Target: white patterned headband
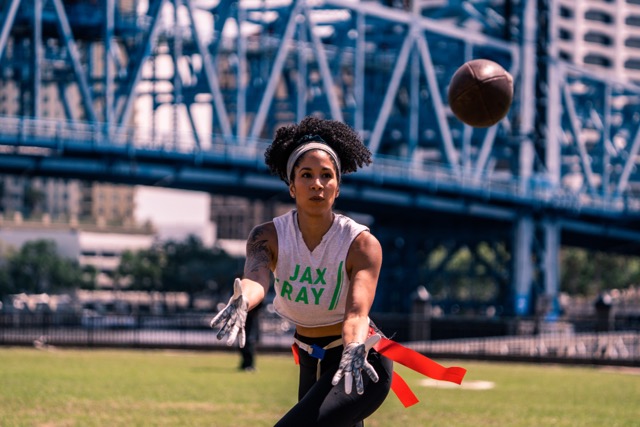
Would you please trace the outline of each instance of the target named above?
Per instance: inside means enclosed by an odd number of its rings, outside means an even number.
[[[307,141],[296,147],[289,157],[287,162],[287,166],[286,170],[287,174],[287,180],[290,180],[293,169],[296,162],[302,155],[311,150],[318,149],[324,151],[329,154],[335,163],[337,168],[337,175],[338,181],[340,181],[341,173],[340,175],[341,164],[337,154],[320,136],[314,135],[306,135],[300,140]]]

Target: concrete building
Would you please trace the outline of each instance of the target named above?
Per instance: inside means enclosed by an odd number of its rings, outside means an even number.
[[[0,214],[10,217],[19,212],[23,218],[40,218],[46,214],[52,219],[63,221],[78,221],[86,223],[96,223],[127,226],[135,224],[135,187],[44,177],[29,178],[7,175],[0,175]]]
[[[233,196],[221,196],[211,195],[210,214],[211,220],[215,225],[215,244],[233,256],[244,257],[246,240],[253,228],[257,225],[271,220],[276,216],[283,214],[291,209],[292,205],[278,202],[268,202]]]
[[[41,217],[46,214],[53,218],[78,218],[80,214],[80,183],[77,181],[52,178],[25,178],[17,176],[5,175],[0,177],[0,214],[11,216],[19,212],[24,218],[35,217]]]
[[[117,185],[98,183],[86,183],[82,182],[81,187],[80,218],[93,218],[100,222],[104,222],[109,224],[129,226],[135,223],[134,215],[135,213],[135,187],[123,185]]]
[[[555,17],[556,27],[553,36],[558,42],[558,55],[565,60],[601,72],[610,73],[613,77],[640,82],[640,0],[558,0],[558,13]]]

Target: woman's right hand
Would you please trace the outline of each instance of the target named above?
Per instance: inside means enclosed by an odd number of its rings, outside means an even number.
[[[245,333],[245,324],[249,305],[248,301],[243,294],[240,279],[236,278],[234,282],[234,292],[227,305],[211,320],[210,325],[213,328],[220,327],[217,336],[219,340],[228,335],[227,345],[231,346],[238,337],[239,345],[242,349],[244,347],[246,338]]]

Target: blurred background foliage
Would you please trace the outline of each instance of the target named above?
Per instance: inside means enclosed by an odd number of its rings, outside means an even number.
[[[117,290],[155,291],[164,292],[184,292],[189,295],[191,307],[193,297],[202,292],[217,294],[229,292],[234,277],[241,275],[244,259],[232,257],[221,249],[206,247],[198,237],[192,235],[181,241],[171,240],[157,243],[148,249],[137,251],[127,251],[122,254],[120,264],[113,274],[114,283]],[[97,272],[93,267],[81,267],[77,262],[59,255],[55,242],[48,240],[30,241],[18,250],[0,245],[0,296],[21,293],[50,293],[63,292],[75,289],[95,289]],[[501,287],[509,285],[507,272],[500,271],[498,258],[509,257],[504,248],[486,246],[474,252],[460,247],[455,252],[443,247],[424,257],[422,261],[429,271],[439,271],[436,266],[441,265],[439,274],[419,279],[429,284],[430,292],[436,298],[450,297],[463,299],[489,300],[499,292]],[[560,290],[570,295],[594,296],[605,290],[625,288],[640,283],[640,259],[636,257],[610,254],[578,248],[563,248],[561,252],[561,267]]]

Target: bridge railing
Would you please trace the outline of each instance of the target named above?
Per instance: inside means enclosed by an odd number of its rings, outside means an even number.
[[[381,182],[391,182],[409,184],[433,190],[456,190],[469,193],[487,199],[499,198],[524,203],[535,202],[539,204],[558,209],[578,211],[587,210],[613,212],[640,212],[640,199],[632,197],[616,197],[579,192],[553,184],[543,176],[538,175],[525,179],[505,173],[489,174],[478,174],[470,170],[455,171],[450,167],[435,163],[424,163],[420,165],[401,159],[386,158],[379,156],[376,160],[375,165],[359,173]]]
[[[191,133],[169,132],[158,132],[148,128],[136,127],[110,127],[105,124],[15,117],[0,117],[0,153],[15,153],[35,155],[57,155],[72,150],[96,150],[106,152],[123,152],[131,157],[144,152],[154,151],[177,156],[184,155],[215,158],[222,161],[255,166],[264,170],[263,153],[269,141],[253,139],[240,139],[233,136],[209,135],[205,138]],[[471,195],[485,199],[500,199],[518,203],[533,203],[562,210],[616,213],[640,212],[640,198],[579,192],[554,184],[541,174],[525,179],[513,175],[507,171],[489,174],[463,168],[454,169],[441,163],[418,163],[410,160],[377,155],[373,166],[366,168],[357,174],[357,179],[413,187],[432,191],[447,190]]]
[[[149,128],[128,126],[109,126],[105,124],[71,121],[14,117],[0,117],[0,146],[24,149],[29,148],[52,149],[62,151],[73,148],[110,148],[115,151],[123,149],[145,151],[161,151],[167,153],[183,154],[204,153],[212,155],[223,155],[230,159],[255,159],[258,155],[263,156],[267,141],[244,141],[232,136],[210,135],[208,139],[201,142],[200,138],[192,133],[180,132],[154,131]],[[3,152],[10,151],[10,148],[3,148]]]

